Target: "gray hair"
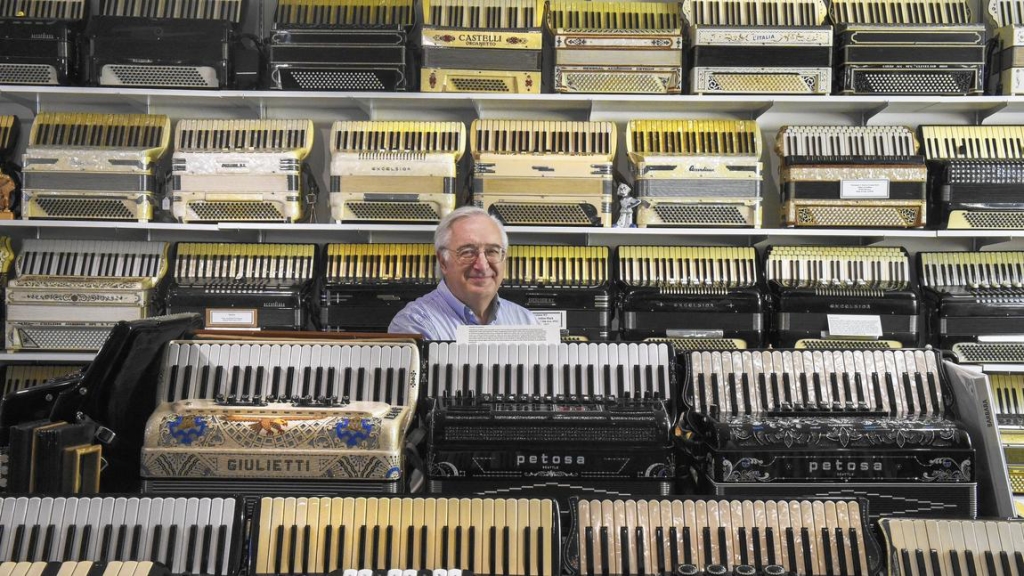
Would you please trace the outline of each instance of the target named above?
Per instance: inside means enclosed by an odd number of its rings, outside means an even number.
[[[467,218],[480,216],[490,218],[497,226],[501,234],[502,247],[507,250],[509,245],[507,233],[503,225],[498,219],[491,215],[483,208],[472,206],[463,206],[456,209],[441,219],[434,233],[434,244],[436,252],[441,252],[447,245],[450,239],[452,232],[451,228],[458,221]]]

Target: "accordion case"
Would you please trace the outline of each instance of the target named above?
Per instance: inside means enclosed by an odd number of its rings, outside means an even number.
[[[437,222],[455,208],[457,196],[457,166],[466,146],[465,125],[459,122],[371,121],[338,121],[331,128],[330,196],[331,216],[335,222]]]
[[[170,119],[163,115],[134,114],[41,113],[35,119],[24,155],[21,212],[22,219],[121,220],[151,221],[162,192],[159,161],[170,145]]]
[[[307,326],[309,290],[313,280],[316,255],[316,245],[234,244],[213,244],[179,243],[176,248],[173,279],[165,294],[166,313],[196,313],[203,316],[206,328],[260,329],[265,330],[302,330]]]
[[[638,120],[627,123],[627,155],[635,181],[635,189],[639,202],[636,217],[638,227],[760,227],[762,218],[761,196],[762,172],[760,131],[755,122],[730,120]]]
[[[419,352],[414,342],[402,340],[367,342],[314,339],[311,334],[296,340],[252,339],[238,340],[225,339],[172,341],[167,347],[158,385],[159,405],[147,422],[141,464],[144,489],[152,493],[181,492],[268,494],[335,493],[341,491],[402,492],[405,435],[414,413],[418,390]]]
[[[806,494],[855,496],[868,499],[871,514],[974,516],[976,509],[975,451],[967,431],[955,418],[955,404],[940,355],[935,350],[806,350],[696,351],[688,353],[684,393],[686,426],[696,434],[689,446],[704,484],[717,496],[787,498],[800,489]]]
[[[433,244],[328,244],[326,248],[326,261],[319,293],[319,329],[332,332],[386,332],[395,315],[409,303],[435,289],[440,279],[436,276],[435,252]]]
[[[5,298],[7,316],[5,324],[7,350],[37,350],[94,351],[100,348],[116,322],[141,319],[153,315],[159,309],[156,289],[167,268],[167,244],[160,242],[130,242],[118,241],[90,242],[55,240],[26,240],[16,262],[17,277],[8,283]]]
[[[916,346],[920,335],[918,323],[919,300],[910,276],[909,256],[901,247],[820,246],[769,246],[764,267],[773,314],[770,342],[779,347],[793,347],[799,340],[838,338],[861,340],[895,340],[906,346]]]
[[[827,13],[823,0],[744,0],[740,2],[683,0],[683,14],[689,25],[689,45],[687,60],[690,72],[689,92],[696,94],[829,94],[832,86],[833,28],[824,24]]]
[[[486,210],[507,225],[610,226],[613,185],[613,170],[616,147],[616,128],[613,122],[528,121],[474,120],[471,126],[470,146],[473,156],[473,204]]]
[[[650,246],[623,246],[618,249],[619,285],[617,292],[617,314],[622,338],[629,340],[656,337],[691,339],[738,339],[748,346],[760,345],[764,337],[766,309],[765,299],[760,289],[760,273],[755,248]]]
[[[382,3],[363,0],[340,5],[330,1],[306,2],[299,0],[285,0],[277,4],[274,26],[268,44],[269,75],[268,79],[270,88],[285,90],[386,91],[403,91],[413,86],[411,78],[411,55],[407,47],[409,30],[414,24],[414,3],[410,0],[391,0]]]
[[[786,226],[803,227],[917,228],[925,226],[927,211],[927,170],[912,129],[900,126],[851,127],[847,126],[787,126],[780,129],[776,141],[776,151],[780,158],[780,184],[782,191],[782,221]]]
[[[942,229],[1024,229],[1024,126],[923,126],[919,127],[929,173],[929,205],[932,211],[930,221]]]
[[[545,3],[536,0],[510,0],[500,6],[481,0],[423,0],[424,21],[421,35],[422,57],[420,77],[420,91],[427,92],[541,93],[542,80],[542,21]]]
[[[571,93],[614,93],[677,94],[681,92],[683,80],[683,34],[681,6],[678,2],[635,2],[556,0],[550,4],[547,19],[548,36],[554,54],[553,87],[556,92]]]
[[[506,266],[506,275],[501,288],[501,297],[529,309],[545,324],[558,326],[563,335],[582,337],[589,340],[609,340],[611,320],[610,255],[607,247],[575,247],[514,245],[509,248]]]
[[[946,350],[957,343],[1007,337],[1022,334],[1021,324],[1024,319],[1024,291],[1020,287],[1021,269],[1024,264],[1024,252],[922,252],[918,254],[919,276],[928,316],[929,330],[933,343]]]

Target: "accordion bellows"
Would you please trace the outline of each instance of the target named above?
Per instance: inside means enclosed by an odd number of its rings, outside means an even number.
[[[169,147],[171,127],[169,118],[165,115],[72,113],[40,113],[34,120],[26,150],[22,158],[23,173],[21,219],[150,220],[159,201],[157,194],[162,178],[157,164]]]
[[[689,26],[689,47],[687,58],[690,72],[689,92],[695,94],[826,94],[831,93],[833,49],[832,27],[825,24],[826,6],[824,0],[683,0],[683,14]]]
[[[963,0],[916,0],[894,3],[883,0],[838,0],[831,3],[830,14],[836,27],[837,49],[837,90],[845,94],[967,95],[982,93],[984,86],[983,69],[985,64],[986,42],[985,25],[976,22],[970,2]]]
[[[785,126],[778,132],[775,149],[780,159],[780,183],[782,195],[782,223],[795,227],[834,227],[907,228],[922,227],[926,223],[927,171],[914,131],[907,126]]]
[[[636,217],[638,227],[761,227],[761,132],[754,121],[701,119],[697,120],[638,120],[628,122],[626,138],[628,160],[634,176],[637,196],[640,201]]]
[[[683,29],[680,2],[638,2],[555,0],[550,3],[547,19],[547,26],[554,54],[553,79],[551,83],[555,92],[578,93],[620,93],[677,94],[681,92],[683,81]]]

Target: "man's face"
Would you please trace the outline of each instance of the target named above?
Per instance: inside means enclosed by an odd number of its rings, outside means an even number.
[[[438,259],[443,276],[448,287],[457,298],[465,303],[482,302],[489,303],[495,296],[504,277],[505,262],[492,263],[487,260],[485,253],[487,249],[502,249],[502,240],[499,228],[490,217],[472,216],[458,220],[451,228],[451,235],[445,250],[438,254]],[[477,251],[476,257],[470,262],[463,262],[459,256],[460,251],[465,253],[473,250]]]

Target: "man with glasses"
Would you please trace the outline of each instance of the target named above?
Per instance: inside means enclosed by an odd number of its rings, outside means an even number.
[[[428,340],[455,340],[457,327],[461,325],[534,325],[538,323],[535,316],[525,308],[501,298],[497,294],[504,277],[508,238],[502,225],[481,208],[466,206],[455,210],[441,220],[435,232],[434,239],[437,260],[443,279],[435,290],[409,304],[396,315],[389,327],[389,333],[418,333]]]

